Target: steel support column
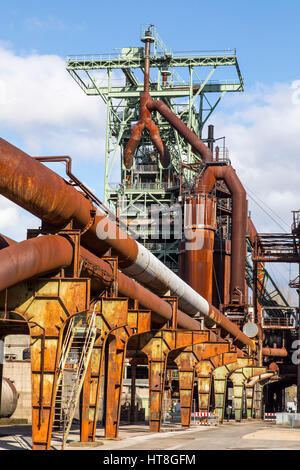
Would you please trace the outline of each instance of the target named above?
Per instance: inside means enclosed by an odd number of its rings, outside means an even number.
[[[182,351],[175,360],[178,370],[179,388],[180,399],[181,421],[181,425],[184,427],[190,427],[192,404],[193,400],[193,396],[195,373],[195,366],[198,361],[192,351]]]
[[[155,432],[160,432],[162,415],[162,403],[164,388],[167,359],[170,352],[179,349],[189,346],[209,341],[212,334],[215,335],[214,332],[206,330],[193,331],[181,330],[171,330],[164,329],[145,334],[143,339],[146,344],[140,349],[148,356],[149,374],[149,392],[150,410],[149,419],[150,431]]]
[[[122,327],[127,324],[128,310],[128,300],[123,298],[101,298],[95,306],[96,318],[95,322],[97,330],[97,336],[94,345],[91,357],[91,374],[89,392],[88,406],[89,410],[86,416],[88,420],[88,433],[82,434],[81,439],[82,442],[94,441],[95,439],[98,414],[103,373],[103,367],[104,349],[109,333],[113,331],[118,327]]]
[[[230,374],[230,379],[233,384],[234,403],[235,417],[235,421],[241,421],[242,417],[243,401],[243,396],[245,385],[246,380],[250,378],[260,374],[266,372],[266,368],[262,367],[257,367],[251,366],[249,367],[245,367],[241,368]]]
[[[254,410],[254,387],[246,387],[246,404],[247,414],[247,418],[253,418]]]
[[[277,376],[276,372],[266,372],[252,378],[246,384],[246,389],[252,387],[253,387],[253,417],[257,419],[262,419],[262,394],[263,386],[271,380],[276,380],[276,376]]]
[[[211,394],[212,374],[214,367],[210,360],[206,360],[200,362],[197,366],[196,371],[197,369],[197,377],[198,393],[199,411],[209,411],[210,398]]]
[[[214,365],[206,359],[212,357],[217,357],[216,355],[234,350],[229,343],[221,343],[211,342],[207,343],[196,344],[187,347],[177,352],[174,360],[178,368],[179,382],[181,417],[181,423],[183,427],[190,427],[191,412],[193,396],[195,372],[199,373],[199,368],[203,364],[209,363],[213,369]]]
[[[63,331],[65,322],[74,314],[88,310],[89,304],[90,281],[85,279],[47,278],[24,282],[8,289],[6,300],[4,291],[0,295],[0,309],[6,313],[5,304],[9,313],[9,318],[16,318],[16,314],[21,316],[28,323],[31,340],[32,411],[32,450],[45,450],[50,449],[53,415],[56,391],[57,371]]]
[[[106,403],[105,438],[114,438],[118,437],[120,412],[124,370],[125,358],[128,341],[134,336],[138,336],[146,332],[149,332],[151,327],[151,311],[144,311],[128,310],[127,326],[117,329],[110,333],[108,340],[108,355],[106,391]]]
[[[227,352],[222,351],[221,344],[220,347],[220,353],[209,357],[209,361],[204,361],[199,363],[196,368],[198,379],[199,411],[209,411],[209,406],[211,393],[211,389],[213,377],[213,373],[215,369],[237,361],[237,353],[232,351],[229,346]]]
[[[249,358],[238,358],[236,362],[216,368],[213,373],[214,381],[215,405],[216,412],[219,416],[219,421],[223,423],[226,396],[227,380],[230,373],[240,368],[253,364],[253,359]]]

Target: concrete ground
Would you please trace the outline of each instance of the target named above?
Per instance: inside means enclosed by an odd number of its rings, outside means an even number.
[[[95,450],[99,451],[138,450],[158,450],[171,451],[200,450],[300,450],[300,429],[285,427],[261,421],[248,420],[240,423],[231,422],[216,426],[205,426],[193,425],[189,430],[183,430],[180,425],[164,426],[162,433],[150,433],[145,425],[124,425],[120,427],[120,437],[115,440],[104,439],[103,429],[100,428],[97,432],[96,442],[93,446],[79,443],[79,437],[78,426],[74,426],[68,440],[65,450]],[[31,448],[31,425],[15,425],[13,426],[0,426],[0,450],[23,450]],[[52,449],[60,449],[60,444],[54,440]]]

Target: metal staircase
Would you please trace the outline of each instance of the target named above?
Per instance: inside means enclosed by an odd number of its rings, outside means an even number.
[[[93,348],[96,336],[95,317],[95,308],[89,320],[86,316],[74,316],[71,320],[68,327],[65,338],[59,365],[57,384],[57,390],[54,411],[53,431],[54,431],[53,437],[61,442],[61,448],[64,449],[71,427],[72,423],[79,400],[81,391]]]

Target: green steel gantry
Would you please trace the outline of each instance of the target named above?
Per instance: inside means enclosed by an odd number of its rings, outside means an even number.
[[[168,148],[171,156],[171,161],[167,170],[163,169],[147,133],[144,133],[136,153],[134,164],[130,170],[125,169],[122,156],[130,135],[132,125],[139,120],[139,100],[143,89],[144,47],[127,47],[121,49],[119,53],[67,57],[67,71],[88,96],[100,96],[107,106],[104,190],[104,201],[121,219],[125,219],[136,232],[141,242],[165,263],[169,267],[176,271],[178,266],[178,240],[173,234],[164,236],[161,229],[154,225],[149,218],[150,207],[154,204],[163,209],[175,205],[179,194],[180,174],[183,182],[192,182],[194,173],[188,169],[181,167],[181,163],[201,162],[200,156],[194,154],[190,146],[167,121],[157,113],[151,117],[158,126],[160,134]],[[152,98],[164,101],[196,135],[202,138],[203,128],[226,92],[243,92],[243,80],[239,67],[235,50],[198,52],[173,52],[167,48],[158,34],[155,27],[150,26],[153,43],[150,59],[150,78],[149,91]],[[121,180],[117,183],[110,181],[113,169],[118,162],[121,170]],[[219,158],[226,157],[225,145],[220,150]],[[227,75],[227,79],[217,78],[218,74]],[[171,214],[171,219],[176,218],[176,208]],[[145,34],[146,28],[142,28],[141,39]]]

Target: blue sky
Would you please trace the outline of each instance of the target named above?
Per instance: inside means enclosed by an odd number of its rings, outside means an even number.
[[[65,59],[68,54],[99,53],[115,52],[120,47],[140,46],[141,24],[154,24],[165,43],[174,51],[236,49],[245,84],[245,92],[224,97],[212,118],[218,136],[226,135],[232,162],[249,193],[249,207],[258,230],[263,232],[289,230],[291,221],[291,211],[300,207],[299,193],[300,165],[300,93],[295,97],[294,85],[300,80],[299,59],[299,32],[300,2],[296,0],[237,1],[233,0],[208,2],[192,0],[181,1],[171,0],[144,2],[134,0],[106,2],[91,0],[87,2],[66,0],[46,2],[27,0],[11,0],[1,4],[0,27],[0,135],[32,155],[68,154],[72,156],[74,172],[102,198],[105,131],[105,108],[100,99],[85,96],[65,70]],[[0,197],[0,231],[19,240],[25,238],[26,228],[38,225],[37,221]],[[293,276],[287,267],[282,271],[288,278]],[[273,215],[273,221],[261,208]]]
[[[267,83],[278,81],[294,80],[297,75],[299,47],[299,28],[300,2],[296,0],[287,0],[241,1],[233,0],[208,2],[199,0],[186,0],[185,2],[174,0],[143,2],[134,0],[105,2],[92,0],[88,2],[66,0],[46,2],[30,0],[12,0],[1,4],[0,31],[2,40],[11,42],[17,53],[25,54],[34,51],[43,54],[57,54],[63,57],[73,53],[109,52],[125,45],[137,45],[141,24],[154,23],[166,43],[175,50],[196,50],[236,48],[247,86],[252,86],[257,80]]]

